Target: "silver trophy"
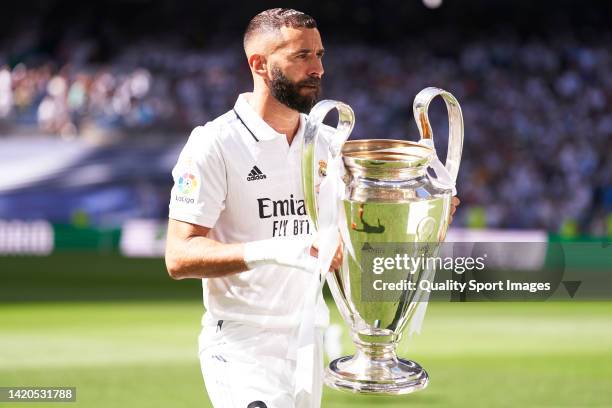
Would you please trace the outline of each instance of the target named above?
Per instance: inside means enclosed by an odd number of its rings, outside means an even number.
[[[426,88],[416,96],[412,110],[421,136],[420,142],[377,139],[347,141],[354,124],[354,114],[349,106],[340,102],[328,100],[319,102],[311,111],[305,133],[302,160],[303,183],[307,212],[316,227],[318,223],[318,208],[333,203],[324,203],[318,198],[316,181],[322,164],[317,155],[318,134],[324,117],[333,109],[338,109],[339,119],[337,129],[329,143],[330,157],[341,156],[345,174],[343,179],[346,186],[342,201],[344,212],[340,227],[343,239],[344,261],[340,270],[328,274],[327,282],[342,317],[349,327],[356,350],[355,355],[342,357],[331,362],[325,373],[325,384],[336,389],[360,393],[383,394],[405,394],[422,389],[428,385],[428,374],[418,363],[396,356],[396,348],[406,327],[422,317],[428,296],[419,289],[419,280],[433,280],[435,271],[422,269],[417,273],[407,274],[406,279],[415,283],[415,290],[405,289],[390,298],[383,292],[364,292],[364,284],[373,272],[367,266],[372,251],[385,245],[403,244],[407,246],[431,243],[437,245],[445,239],[451,207],[451,200],[460,162],[463,142],[463,119],[459,103],[449,92],[436,88]],[[436,155],[431,127],[428,116],[428,106],[435,96],[441,96],[445,101],[449,116],[449,140],[446,164],[442,165]],[[429,167],[433,168],[437,178],[427,171]]]

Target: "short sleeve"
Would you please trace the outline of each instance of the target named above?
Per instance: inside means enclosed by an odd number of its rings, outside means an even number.
[[[204,126],[199,126],[194,129],[180,155],[177,163],[172,172],[174,183],[171,193],[169,209],[169,218],[212,228],[215,224],[221,212],[224,208],[227,189],[227,183],[225,163],[219,146],[218,130],[211,122]]]

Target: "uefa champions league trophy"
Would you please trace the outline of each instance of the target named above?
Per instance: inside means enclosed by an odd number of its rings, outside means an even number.
[[[342,317],[349,327],[356,350],[355,355],[342,357],[331,362],[325,373],[325,383],[332,388],[359,393],[382,394],[404,394],[423,389],[428,384],[428,373],[415,362],[397,357],[396,347],[406,327],[422,319],[428,297],[419,288],[419,280],[433,280],[434,271],[421,270],[405,277],[416,283],[416,289],[400,291],[400,295],[390,300],[381,292],[372,291],[365,295],[362,283],[372,271],[366,260],[370,251],[378,245],[402,244],[408,246],[429,243],[437,245],[445,239],[455,182],[459,167],[463,142],[463,119],[459,103],[449,92],[436,88],[426,88],[416,96],[412,110],[421,136],[420,142],[377,139],[347,141],[354,124],[353,110],[344,103],[328,100],[321,101],[311,111],[305,132],[302,156],[302,176],[307,212],[317,229],[321,229],[319,216],[322,206],[332,206],[338,203],[340,235],[343,241],[343,265],[341,269],[327,275],[327,282]],[[318,136],[324,117],[334,108],[338,110],[339,118],[337,129],[329,141],[327,168],[335,161],[341,192],[337,197],[320,197],[315,182],[322,166],[322,162],[317,162]],[[445,101],[449,117],[449,139],[446,166],[441,164],[436,154],[428,113],[429,103],[437,96],[441,96]],[[429,166],[436,172],[436,178],[428,173]],[[346,173],[342,179],[340,172]]]

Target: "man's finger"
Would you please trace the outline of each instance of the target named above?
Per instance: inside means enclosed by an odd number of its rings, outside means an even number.
[[[341,267],[342,263],[343,256],[342,247],[341,243],[340,243],[332,260],[332,265],[331,263],[330,271],[333,271],[338,269]]]

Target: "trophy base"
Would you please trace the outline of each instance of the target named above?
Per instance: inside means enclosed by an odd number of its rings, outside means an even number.
[[[429,378],[427,372],[416,362],[395,357],[388,359],[372,359],[359,352],[354,356],[346,356],[332,361],[326,370],[324,380],[326,385],[335,389],[355,393],[386,395],[408,394],[423,389],[427,386]]]

